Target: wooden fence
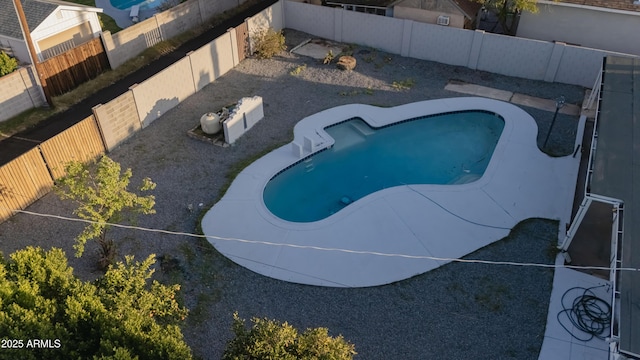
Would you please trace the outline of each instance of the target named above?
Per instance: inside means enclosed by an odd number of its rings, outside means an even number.
[[[97,124],[92,115],[61,133],[47,140],[39,145],[43,157],[54,180],[55,180],[65,175],[64,167],[68,162],[73,161],[87,162],[95,159],[106,152]]]
[[[92,160],[105,153],[105,147],[94,116],[90,116],[84,120],[27,152],[19,157],[0,167],[0,223],[13,215],[12,209],[22,210],[46,194],[53,188],[54,180],[64,175],[64,165],[71,160],[86,162]]]
[[[245,59],[249,53],[249,39],[248,24],[246,20],[235,28],[236,31],[238,52],[238,60],[239,62]]]
[[[85,82],[96,77],[104,71],[110,69],[109,62],[104,47],[100,38],[96,38],[88,42],[42,62],[38,65],[44,79],[43,87],[45,92],[50,96],[55,96],[60,95],[73,89]]]
[[[29,205],[49,192],[53,185],[53,181],[38,148],[33,148],[28,152],[6,164],[0,168],[0,222],[7,219],[14,214],[10,209],[24,209]]]

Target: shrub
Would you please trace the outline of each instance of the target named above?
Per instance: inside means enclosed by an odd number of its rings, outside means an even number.
[[[306,64],[301,64],[303,65],[299,65],[290,71],[290,75],[296,76],[300,74],[302,71],[306,69]]]
[[[0,77],[8,74],[14,71],[18,68],[18,62],[15,58],[11,57],[3,51],[0,51]]]
[[[84,282],[74,276],[63,251],[55,248],[45,251],[39,248],[28,247],[10,255],[9,260],[0,256],[0,333],[3,339],[16,339],[8,350],[4,349],[0,352],[0,359],[139,359],[192,359],[191,352],[178,325],[187,316],[187,310],[179,305],[175,298],[179,285],[167,286],[148,279],[152,276],[153,255],[142,262],[133,262],[133,257],[127,257],[126,262],[111,266],[105,275],[94,282]],[[31,339],[38,339],[39,344],[30,344]]]
[[[270,28],[257,32],[252,36],[255,48],[255,52],[258,58],[263,59],[268,59],[280,52],[286,50],[285,39],[284,34],[280,31],[276,31],[272,28]]]
[[[267,359],[290,360],[314,360],[318,359],[351,360],[356,353],[354,345],[345,340],[342,336],[330,337],[326,328],[307,329],[300,335],[297,330],[287,323],[279,323],[273,320],[255,318],[251,320],[253,324],[250,330],[245,329],[245,321],[235,313],[233,326],[232,328],[236,337],[229,342],[223,356],[223,360],[252,360]]]

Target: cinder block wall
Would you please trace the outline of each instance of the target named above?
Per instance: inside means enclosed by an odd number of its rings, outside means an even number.
[[[14,116],[19,114],[24,111],[36,107],[44,106],[46,102],[35,80],[33,68],[30,66],[28,67],[22,67],[10,74],[4,76],[0,78],[0,122],[7,120]]]
[[[158,14],[139,23],[122,30],[115,34],[108,32],[102,34],[103,41],[111,67],[115,69],[147,48],[153,46],[161,41],[169,39],[205,23],[214,16],[243,4],[247,0],[223,0],[219,1],[197,0],[188,0],[180,5]]]
[[[110,151],[141,128],[141,124],[140,120],[134,99],[133,92],[129,90],[106,104],[100,104],[93,108],[93,112],[99,126],[107,151]]]
[[[161,30],[164,39],[169,39],[189,30],[194,27],[203,23],[204,20],[201,16],[200,8],[198,2],[192,0],[181,4],[161,13],[155,15],[156,20]]]
[[[122,30],[113,35],[108,31],[101,34],[112,70],[118,67],[128,60],[136,56],[144,50],[158,43],[163,40],[160,28],[157,25],[156,18],[152,17],[128,28]]]
[[[198,3],[199,6],[202,13],[202,18],[206,20],[212,17],[225,11],[236,7],[246,2],[248,0],[221,0],[217,1],[205,0],[188,0],[187,3],[192,1]]]

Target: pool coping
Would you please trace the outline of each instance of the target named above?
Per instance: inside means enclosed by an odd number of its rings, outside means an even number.
[[[247,167],[236,178],[225,195],[202,219],[204,235],[220,237],[208,239],[220,252],[235,262],[260,274],[287,281],[313,285],[347,287],[375,286],[398,281],[433,269],[449,261],[428,259],[432,257],[448,259],[461,257],[508,235],[511,228],[524,219],[535,217],[558,219],[563,224],[569,222],[579,159],[570,157],[552,158],[539,151],[536,143],[537,127],[534,119],[523,110],[512,104],[485,98],[468,97],[422,101],[390,108],[383,108],[359,104],[345,105],[325,110],[301,120],[294,128],[294,141],[277,149]],[[294,223],[280,219],[269,212],[262,198],[263,187],[278,172],[312,153],[322,150],[333,144],[333,140],[323,129],[328,126],[358,116],[376,128],[415,117],[464,110],[482,110],[497,113],[505,120],[505,126],[485,173],[478,181],[461,185],[406,185],[381,190],[356,201],[330,217],[311,223]],[[525,159],[531,166],[521,166]],[[408,256],[385,256],[390,253]]]

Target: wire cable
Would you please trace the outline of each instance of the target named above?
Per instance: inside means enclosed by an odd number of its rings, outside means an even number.
[[[610,329],[611,307],[608,302],[597,297],[593,291],[594,289],[606,286],[607,285],[601,285],[588,288],[578,287],[574,287],[567,290],[562,296],[561,301],[563,308],[556,316],[561,326],[574,338],[580,341],[587,342],[595,338],[605,340],[606,336],[605,331]],[[586,334],[582,337],[575,334],[562,322],[561,317],[564,315],[575,328]],[[568,294],[579,290],[583,290],[582,295],[576,297],[569,308],[565,302],[565,298]]]
[[[71,218],[58,215],[40,213],[24,210],[11,209],[0,207],[0,208],[19,213],[68,221],[85,223],[106,225],[119,228],[172,235],[202,238],[209,240],[225,241],[270,246],[277,246],[301,249],[307,249],[321,251],[330,251],[361,255],[371,255],[385,257],[396,257],[400,258],[429,260],[449,262],[472,263],[494,265],[500,265],[547,268],[551,269],[562,268],[567,268],[579,270],[612,270],[608,267],[562,265],[535,263],[527,263],[507,261],[496,261],[477,259],[467,259],[438,257],[422,255],[415,255],[358,250],[354,250],[341,248],[331,248],[307,245],[301,245],[235,238],[196,234],[184,232],[180,232],[111,223],[104,223],[76,218]],[[616,271],[633,271],[640,272],[640,268],[617,268]]]

